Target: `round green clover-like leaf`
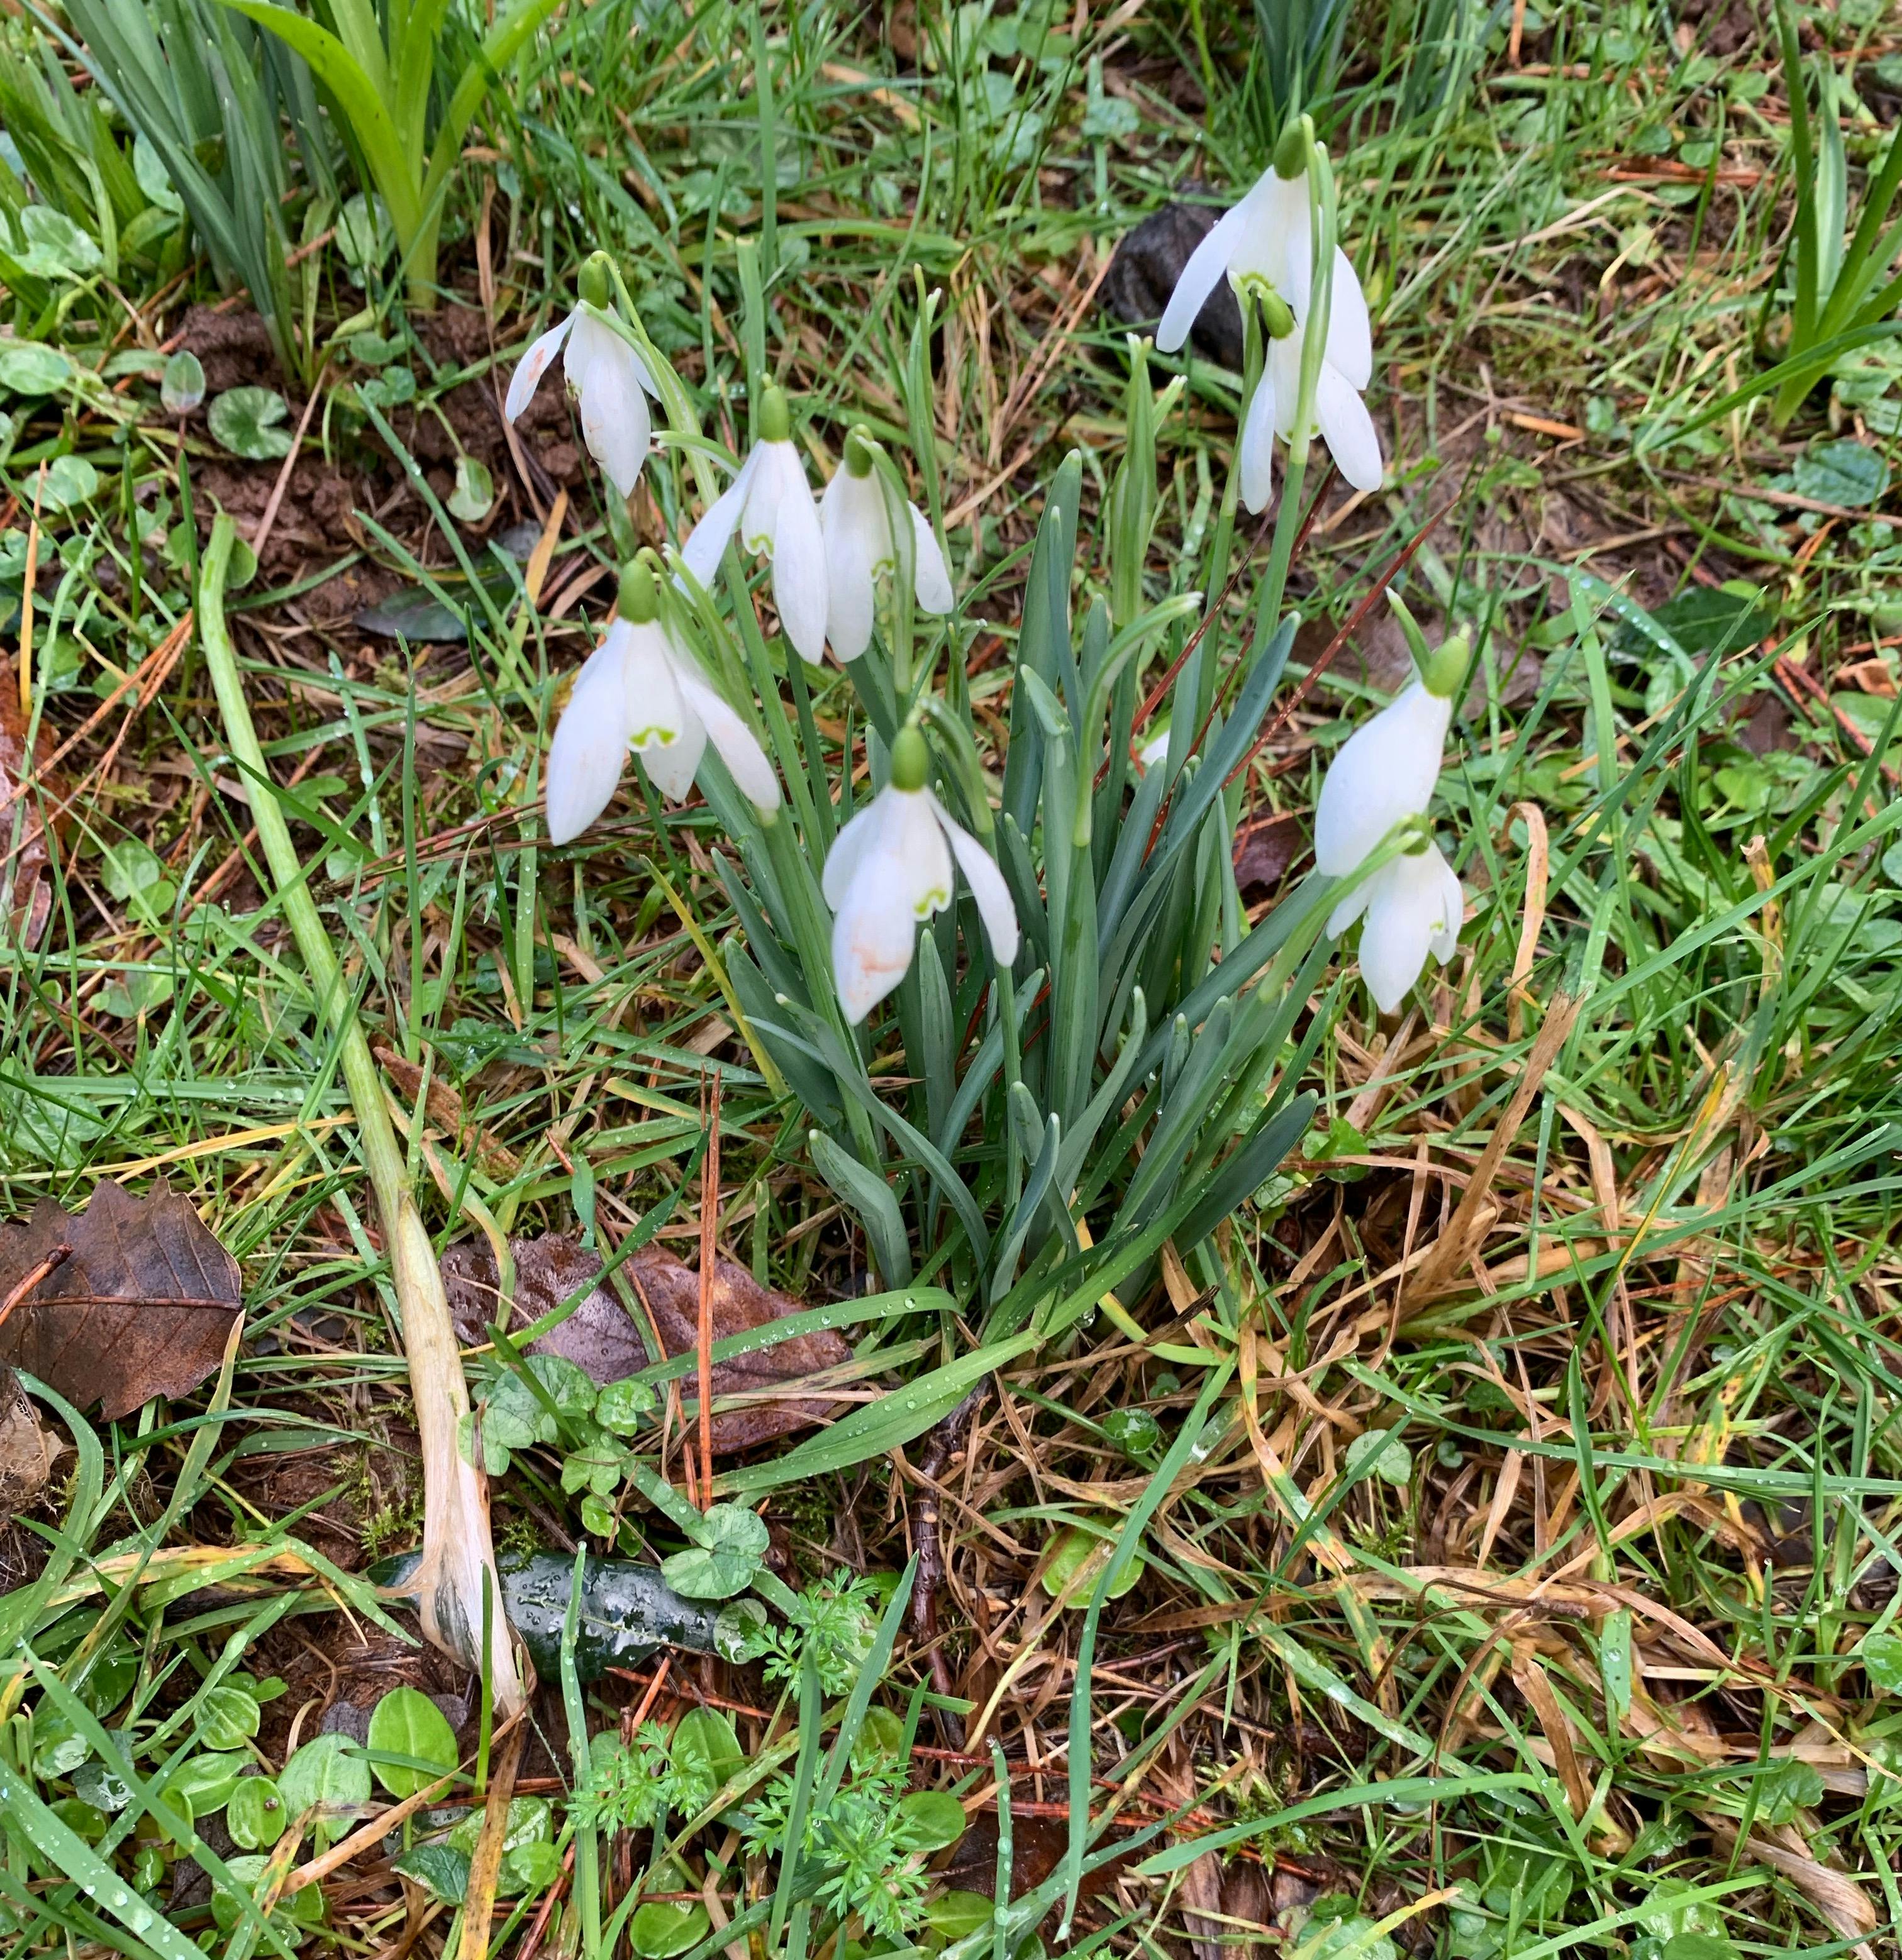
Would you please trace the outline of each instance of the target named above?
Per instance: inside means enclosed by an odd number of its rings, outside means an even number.
[[[508,1896],[540,1892],[553,1882],[562,1869],[562,1856],[554,1844],[545,1839],[533,1839],[505,1853],[499,1873],[499,1889]]]
[[[80,278],[102,269],[104,261],[100,248],[93,238],[62,213],[46,205],[33,204],[24,208],[11,232],[6,250],[24,272],[40,278]]]
[[[1104,1519],[1099,1532],[1075,1526],[1066,1527],[1058,1534],[1042,1577],[1043,1587],[1053,1599],[1062,1596],[1069,1588],[1068,1604],[1071,1608],[1086,1608],[1093,1598],[1098,1577],[1114,1555],[1118,1526],[1113,1520]],[[1139,1582],[1144,1561],[1139,1554],[1131,1561],[1107,1595],[1111,1599],[1123,1597]]]
[[[1346,1466],[1350,1475],[1372,1461],[1372,1474],[1400,1488],[1407,1488],[1413,1475],[1413,1453],[1393,1431],[1377,1428],[1368,1430],[1350,1442],[1346,1454]]]
[[[585,1530],[591,1536],[605,1541],[612,1541],[616,1535],[616,1522],[612,1505],[604,1497],[591,1493],[583,1497],[580,1507],[581,1519]]]
[[[511,1799],[505,1821],[502,1841],[505,1853],[524,1844],[552,1837],[552,1812],[547,1800],[537,1797],[518,1797]],[[473,1857],[484,1825],[484,1812],[478,1806],[450,1831],[445,1841]]]
[[[124,1809],[131,1799],[131,1789],[123,1777],[103,1764],[92,1761],[82,1764],[72,1773],[72,1780],[75,1793],[81,1799],[108,1814],[115,1814]]]
[[[1856,1650],[1872,1688],[1882,1693],[1902,1692],[1902,1636],[1872,1634],[1865,1637]]]
[[[992,1900],[970,1890],[951,1889],[927,1903],[924,1911],[926,1924],[948,1944],[967,1937],[990,1925],[995,1913]]]
[[[478,460],[465,453],[458,457],[456,466],[454,488],[446,504],[450,514],[465,523],[479,523],[487,517],[495,504],[495,492],[492,474],[485,465]]]
[[[232,1790],[225,1806],[226,1827],[234,1842],[246,1849],[259,1851],[276,1844],[291,1819],[275,1780],[266,1776],[242,1776]]]
[[[709,1928],[710,1920],[705,1906],[665,1901],[651,1901],[637,1908],[629,1924],[629,1940],[633,1952],[644,1960],[667,1960],[690,1950],[700,1942]]]
[[[0,388],[24,396],[44,396],[56,392],[73,377],[74,365],[68,356],[59,350],[37,342],[24,342],[0,347]]]
[[[292,450],[292,434],[280,425],[287,419],[289,410],[282,396],[271,389],[247,384],[225,391],[212,401],[208,413],[209,426],[214,439],[233,455],[249,461],[281,459]]]
[[[867,1710],[852,1754],[855,1764],[894,1764],[901,1760],[904,1746],[904,1722],[894,1710],[876,1704]]]
[[[314,1806],[334,1816],[359,1809],[368,1802],[372,1790],[370,1765],[343,1736],[333,1733],[320,1736],[299,1748],[286,1763],[278,1779],[280,1793],[292,1818],[300,1817]]]
[[[720,1657],[735,1665],[743,1665],[760,1657],[769,1646],[769,1622],[764,1608],[757,1599],[735,1599],[722,1609],[716,1620],[713,1637],[715,1650]]]
[[[205,1748],[216,1751],[236,1750],[257,1732],[260,1719],[258,1704],[241,1678],[229,1680],[209,1691],[199,1704],[198,1717],[198,1740]]]
[[[725,1599],[743,1591],[761,1568],[763,1556],[770,1540],[764,1521],[743,1506],[723,1503],[713,1506],[699,1522],[696,1543],[663,1561],[661,1570],[667,1583],[684,1597],[699,1599]]]
[[[703,1809],[747,1760],[731,1720],[718,1710],[701,1707],[688,1710],[677,1725],[670,1742],[669,1760],[674,1780],[677,1807],[690,1815]]]
[[[163,370],[161,383],[161,405],[165,413],[174,417],[190,415],[202,404],[206,391],[206,377],[200,359],[189,349],[181,349],[169,358]]]
[[[107,1815],[95,1806],[78,1796],[57,1799],[48,1806],[53,1815],[88,1844],[95,1844],[105,1834],[109,1822]]]
[[[460,1905],[465,1898],[471,1862],[470,1853],[446,1843],[430,1843],[416,1846],[393,1861],[391,1869],[418,1884],[436,1899],[451,1905]]]
[[[1145,1409],[1126,1408],[1110,1411],[1102,1418],[1101,1427],[1106,1438],[1126,1456],[1134,1458],[1142,1456],[1156,1449],[1161,1443],[1161,1432],[1156,1418]]]
[[[900,1800],[897,1812],[908,1844],[914,1850],[935,1851],[957,1843],[967,1828],[967,1819],[961,1804],[947,1792],[928,1790],[913,1792]]]
[[[205,1752],[193,1755],[173,1770],[165,1780],[167,1798],[176,1796],[188,1803],[193,1820],[201,1819],[223,1808],[237,1787],[247,1759],[236,1752]]]
[[[1877,503],[1888,488],[1890,479],[1890,467],[1881,453],[1872,447],[1847,438],[1814,444],[1796,460],[1794,473],[1795,488],[1802,495],[1846,508],[1861,508]]]
[[[655,1392],[651,1385],[636,1377],[608,1383],[599,1390],[594,1408],[594,1420],[607,1430],[621,1435],[634,1435],[648,1424],[658,1405]]]
[[[1773,1761],[1754,1779],[1760,1817],[1771,1825],[1780,1827],[1793,1822],[1799,1810],[1814,1807],[1822,1801],[1826,1789],[1821,1773],[1812,1764],[1786,1757]]]
[[[31,1766],[35,1775],[47,1780],[68,1776],[93,1754],[92,1745],[62,1713],[43,1703],[35,1717],[33,1730]]]
[[[68,454],[56,457],[46,465],[44,477],[37,488],[43,511],[62,512],[90,501],[98,492],[100,479],[97,468],[84,457]]]
[[[409,1797],[455,1768],[459,1758],[454,1732],[444,1714],[428,1696],[413,1686],[403,1685],[381,1698],[371,1715],[367,1733],[372,1774],[388,1793],[399,1799]],[[410,1762],[386,1762],[374,1759],[380,1755],[406,1758]]]

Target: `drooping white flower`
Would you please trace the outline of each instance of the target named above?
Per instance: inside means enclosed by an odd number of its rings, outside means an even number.
[[[858,1023],[901,982],[912,963],[918,925],[951,902],[954,859],[970,885],[995,959],[1007,966],[1015,958],[1019,937],[1014,905],[1002,873],[977,839],[952,820],[925,784],[929,762],[922,735],[908,726],[894,743],[892,781],[839,832],[824,866],[821,889],[834,914],[832,950],[837,994],[849,1023]]]
[[[1355,870],[1400,821],[1425,814],[1437,780],[1451,711],[1451,700],[1431,692],[1423,680],[1416,677],[1389,705],[1358,728],[1334,757],[1324,778],[1317,809],[1314,834],[1316,867],[1325,875],[1343,875]]]
[[[900,556],[885,493],[866,443],[855,432],[847,438],[843,463],[826,487],[819,508],[824,546],[828,638],[836,658],[846,663],[860,657],[870,641],[874,621],[876,578],[898,567]],[[948,569],[930,524],[915,504],[907,503],[914,570],[913,586],[917,604],[927,612],[940,616],[952,609],[955,597]]]
[[[632,495],[649,447],[652,425],[646,399],[659,393],[642,357],[585,298],[564,319],[537,339],[514,372],[505,399],[505,415],[511,424],[527,406],[543,377],[566,343],[564,370],[569,387],[578,399],[583,434],[590,453],[623,498]]]
[[[636,563],[623,576],[618,616],[580,672],[551,745],[546,775],[550,836],[557,844],[571,840],[591,824],[610,801],[631,746],[662,794],[677,802],[686,797],[709,740],[741,790],[762,813],[776,809],[781,797],[776,776],[757,741],[685,647],[660,619],[657,589],[647,568]]]
[[[1453,957],[1463,915],[1464,896],[1459,880],[1437,847],[1429,841],[1421,851],[1395,856],[1348,895],[1335,908],[1327,923],[1329,936],[1337,936],[1365,914],[1358,954],[1362,972],[1381,1013],[1394,1012],[1419,977],[1429,953],[1440,963]]]
[[[1165,352],[1180,347],[1209,295],[1225,272],[1244,305],[1252,295],[1279,304],[1266,305],[1271,330],[1265,369],[1244,416],[1240,458],[1243,498],[1252,512],[1265,509],[1271,490],[1272,436],[1289,437],[1298,402],[1304,332],[1312,304],[1313,250],[1305,171],[1284,177],[1277,163],[1212,228],[1185,265],[1158,328],[1155,344]],[[1346,253],[1335,247],[1327,331],[1314,402],[1315,422],[1344,478],[1358,490],[1378,488],[1384,470],[1378,433],[1361,397],[1373,374],[1371,323],[1363,290]]]
[[[702,587],[711,584],[728,540],[737,530],[745,549],[766,554],[772,560],[774,598],[787,638],[806,662],[817,664],[823,657],[828,616],[826,555],[819,514],[790,432],[789,412],[784,393],[775,387],[767,390],[760,405],[760,436],[731,485],[699,520],[683,549],[683,558]]]

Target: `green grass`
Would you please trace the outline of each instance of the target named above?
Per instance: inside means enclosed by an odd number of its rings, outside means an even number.
[[[1101,1316],[1006,1370],[955,1455],[937,1662],[900,1624],[873,1697],[947,1757],[913,1755],[922,1780],[997,1818],[990,1749],[1002,1750],[1014,1855],[1053,1906],[1078,1875],[1052,1821],[1071,1790],[1149,1832],[1089,1898],[1074,1936],[1113,1924],[1113,1950],[1181,1953],[1266,1909],[1248,1879],[1272,1867],[1276,1898],[1334,1898],[1291,1944],[1380,1956],[1885,1949],[1901,1910],[1894,1549],[1902,1519],[1896,1156],[1902,843],[1894,462],[1902,372],[1872,352],[1780,436],[1767,402],[1678,434],[1775,357],[1756,339],[1790,218],[1778,51],[1679,46],[1662,10],[1614,3],[1529,10],[1515,68],[1509,6],[1435,80],[1407,52],[1446,9],[1405,0],[1356,11],[1330,126],[1346,235],[1375,318],[1388,487],[1340,516],[1330,492],[1290,593],[1309,618],[1341,622],[1430,515],[1445,512],[1403,577],[1422,613],[1479,619],[1498,650],[1537,657],[1531,692],[1483,688],[1456,728],[1437,807],[1470,915],[1459,956],[1380,1025],[1357,983],[1305,1067],[1321,1106],[1298,1156],[1187,1267],[1126,1302],[1147,1352]],[[919,482],[948,526],[980,723],[1002,739],[1029,544],[1064,454],[1080,449],[1087,539],[1123,454],[1123,332],[1086,299],[1115,239],[1190,177],[1227,193],[1265,155],[1251,12],[1212,5],[1056,22],[983,10],[920,9],[916,62],[898,60],[869,16],[708,6],[569,8],[492,100],[479,156],[453,185],[442,245],[451,308],[476,306],[476,238],[495,282],[488,336],[452,357],[405,315],[393,262],[355,276],[334,238],[298,267],[296,307],[330,331],[375,332],[424,402],[504,383],[514,352],[569,303],[576,265],[613,251],[709,427],[744,441],[750,371],[798,397],[828,467],[862,419],[898,449],[909,438],[913,267],[944,293]],[[658,816],[629,778],[609,821],[560,851],[533,812],[557,692],[590,644],[610,581],[552,619],[521,602],[479,538],[410,495],[360,395],[372,371],[341,339],[311,454],[334,465],[364,521],[268,553],[235,612],[265,754],[301,803],[300,838],[373,1043],[458,1096],[473,1132],[402,1093],[399,1134],[438,1239],[586,1229],[605,1247],[655,1232],[694,1257],[703,1087],[723,1083],[721,1233],[732,1256],[814,1304],[862,1290],[868,1260],[728,1005],[703,948],[741,924],[713,866],[722,838],[705,807]],[[134,1671],[94,1711],[141,1778],[189,1744],[234,1634],[257,1643],[242,1665],[324,1693],[293,1628],[338,1652],[342,1618],[323,1592],[267,1574],[254,1591],[79,1597],[54,1618],[99,1554],[303,1545],[329,1567],[406,1542],[416,1499],[407,1382],[336,1061],[249,830],[202,664],[184,651],[137,712],[124,694],[60,762],[74,792],[38,945],[5,956],[0,1179],[23,1214],[46,1195],[77,1208],[104,1175],[183,1188],[244,1264],[248,1338],[227,1385],[114,1427],[60,1412],[78,1449],[9,1541],[9,1776],[49,1803],[75,1785],[32,1742],[57,1700],[17,1643],[84,1701],[94,1672]],[[64,511],[42,497],[32,711],[46,751],[165,641],[189,605],[208,482],[233,480],[202,418],[177,428],[156,405],[158,356],[188,298],[216,296],[182,231],[124,253],[117,280],[140,329],[97,278],[10,296],[14,327],[72,364],[49,393],[13,392],[0,581],[17,598],[40,463],[72,457],[94,473]],[[774,1493],[802,1586],[839,1567],[903,1567],[925,1440]],[[1197,583],[1227,476],[1235,383],[1205,362],[1159,424],[1159,520],[1145,594]],[[843,1787],[849,1688],[710,1672],[741,1748],[807,1793]],[[472,610],[467,660],[312,625],[314,580],[335,567],[465,593],[460,546],[495,586]],[[168,1949],[62,1882],[10,1798],[0,1919],[8,1952]],[[678,1815],[655,1890],[699,1891],[777,1943],[808,1936],[779,1869]],[[1311,813],[1321,768],[1374,693],[1343,661],[1254,764],[1247,810]],[[1057,1534],[1078,1521],[1125,1533],[1134,1589],[1097,1610],[1055,1607],[1038,1582]],[[583,1536],[556,1454],[521,1452],[494,1491],[498,1540]],[[852,1328],[868,1378],[901,1382],[971,1351],[977,1317]],[[1897,84],[1878,9],[1820,19],[1891,120]],[[333,1928],[366,1955],[402,1931],[388,1885],[330,1882]],[[613,551],[584,479],[541,589],[556,593]],[[696,507],[677,448],[651,462],[637,526],[677,537]],[[849,684],[814,676],[812,712],[829,756],[859,724]],[[604,1849],[591,1908],[605,1921],[646,1834]],[[135,1842],[161,1841],[119,1812],[95,1844],[134,1883]],[[664,1513],[630,1510],[628,1546],[659,1555],[682,1542]],[[1210,636],[1232,663],[1251,616],[1252,573]],[[1130,1407],[1156,1418],[1155,1446],[1126,1455],[1104,1418]],[[400,383],[378,414],[397,444],[422,445]],[[613,1680],[590,1690],[610,1727],[644,1691]],[[509,522],[545,515],[499,455]],[[142,581],[126,578],[129,522],[150,539]],[[1783,745],[1759,754],[1741,737],[1773,715]],[[1874,126],[1849,133],[1853,169],[1873,162]],[[361,1619],[376,1610],[354,1580],[334,1582]]]

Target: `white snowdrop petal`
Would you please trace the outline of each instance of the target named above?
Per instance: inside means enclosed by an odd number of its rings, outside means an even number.
[[[1436,847],[1429,853],[1435,861],[1441,886],[1439,922],[1429,939],[1429,948],[1436,960],[1444,963],[1454,956],[1464,913],[1464,893],[1459,879]]]
[[[868,536],[868,519],[874,514],[882,523],[882,504],[875,504],[871,513],[849,487],[856,481],[843,468],[828,485],[820,512],[824,546],[827,600],[827,636],[835,657],[843,663],[859,657],[870,642],[875,615],[874,571],[876,536]]]
[[[1260,514],[1266,508],[1272,493],[1276,390],[1272,368],[1265,367],[1244,418],[1240,447],[1241,492],[1246,507],[1251,514]]]
[[[1012,898],[1001,870],[977,839],[951,819],[934,796],[932,804],[959,867],[971,889],[995,959],[1006,967],[1014,962],[1018,949],[1019,931]]]
[[[1314,404],[1317,425],[1343,478],[1356,490],[1370,492],[1379,489],[1384,479],[1384,465],[1378,431],[1360,394],[1330,363],[1323,361],[1317,383]]]
[[[556,358],[575,319],[572,313],[537,339],[513,373],[505,399],[504,415],[512,424],[527,406],[550,365]]]
[[[763,441],[755,444],[744,466],[749,486],[741,510],[738,529],[742,545],[747,552],[771,555],[780,504],[787,487],[783,463],[792,444]]]
[[[735,711],[702,676],[683,672],[680,676],[681,689],[690,709],[704,726],[707,736],[738,788],[759,811],[766,812],[778,808],[780,800],[779,786],[771,765],[759,743]]]
[[[1394,701],[1355,731],[1327,769],[1317,804],[1314,829],[1316,867],[1327,875],[1341,875],[1356,868],[1399,820],[1425,813],[1437,779],[1451,705],[1430,694],[1416,679]]]
[[[711,589],[728,542],[737,526],[750,488],[750,476],[757,462],[757,450],[741,467],[733,482],[696,523],[682,549],[682,559],[702,587]]]
[[[927,918],[950,903],[952,891],[952,860],[948,842],[929,792],[904,791],[892,786],[886,793],[891,800],[885,829],[886,851],[904,868],[907,880],[907,901],[915,918]]]
[[[651,418],[641,380],[645,371],[632,349],[607,326],[584,313],[576,319],[567,360],[571,378],[579,374],[580,419],[588,449],[623,498],[632,495],[646,455],[651,434]]]
[[[916,597],[919,607],[929,613],[941,616],[951,610],[956,597],[948,570],[935,533],[927,520],[915,504],[906,504],[913,531],[915,561],[914,580]]]
[[[1326,353],[1327,359],[1354,388],[1364,391],[1372,378],[1373,362],[1371,321],[1362,284],[1343,251],[1336,247]]]
[[[1359,948],[1362,973],[1383,1013],[1397,1009],[1419,976],[1445,909],[1445,861],[1435,848],[1429,845],[1425,851],[1396,858],[1375,876]]]
[[[884,819],[888,811],[890,791],[882,791],[851,818],[836,835],[822,872],[822,892],[827,905],[836,912],[842,904],[859,866],[870,853],[883,848]]]
[[[832,942],[835,982],[840,1003],[849,1022],[856,1023],[900,984],[910,966],[915,947],[917,919],[909,903],[910,871],[900,859],[889,851],[876,851],[862,860],[835,918]]]
[[[679,732],[670,740],[656,736],[645,744],[636,743],[636,749],[655,784],[670,801],[683,802],[690,792],[706,741],[706,730],[698,716],[690,708],[683,711]]]
[[[1163,313],[1155,336],[1155,346],[1161,352],[1174,352],[1184,345],[1208,299],[1229,267],[1231,254],[1246,233],[1248,220],[1246,199],[1225,212],[1196,247],[1184,267]]]
[[[786,637],[802,658],[812,665],[822,660],[828,617],[828,575],[824,544],[818,514],[802,472],[793,460],[794,480],[782,483],[772,548],[774,599]]]
[[[1366,911],[1370,900],[1370,881],[1363,881],[1332,908],[1325,928],[1326,937],[1336,938],[1348,930]]]

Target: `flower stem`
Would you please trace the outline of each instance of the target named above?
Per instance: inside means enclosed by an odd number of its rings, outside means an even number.
[[[385,1101],[382,1077],[363,1032],[330,934],[320,918],[255,733],[224,609],[225,584],[237,533],[229,515],[218,514],[202,565],[197,611],[202,644],[234,762],[247,781],[251,813],[278,897],[310,978],[320,1015],[336,1038],[390,1265],[424,1460],[425,1503],[422,1562],[411,1583],[425,1634],[467,1666],[482,1668],[483,1580],[501,1598],[491,1542],[486,1480],[457,1451],[457,1428],[470,1410],[460,1357],[439,1268],[412,1192]],[[521,1705],[524,1693],[505,1630],[499,1628],[486,1659],[496,1706],[507,1716]]]

